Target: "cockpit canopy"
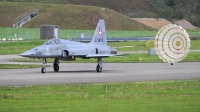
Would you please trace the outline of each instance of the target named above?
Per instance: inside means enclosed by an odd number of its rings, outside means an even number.
[[[60,39],[53,38],[55,39],[51,39],[45,42],[43,45],[50,45],[61,44],[61,43]]]

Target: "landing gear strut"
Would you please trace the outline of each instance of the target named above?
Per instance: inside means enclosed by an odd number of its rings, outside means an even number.
[[[97,72],[101,72],[103,67],[102,62],[102,58],[98,58],[97,61],[98,63],[96,69]]]
[[[46,58],[43,58],[43,62],[41,71],[42,73],[46,73],[46,68],[45,70],[44,64],[46,64],[47,63]]]
[[[53,65],[54,71],[57,72],[59,71],[59,58],[55,58]]]

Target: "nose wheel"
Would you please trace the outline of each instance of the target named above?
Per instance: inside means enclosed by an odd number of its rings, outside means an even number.
[[[47,63],[46,58],[43,58],[43,62],[41,71],[42,73],[46,73],[46,67],[45,69],[44,64],[46,64]]]
[[[46,73],[46,68],[44,67],[42,67],[41,71],[42,73]]]

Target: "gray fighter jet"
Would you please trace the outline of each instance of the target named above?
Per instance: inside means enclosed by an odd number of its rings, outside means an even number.
[[[45,66],[43,65],[47,63],[46,58],[55,58],[53,65],[53,68],[55,72],[58,72],[59,70],[59,60],[74,60],[78,57],[79,58],[88,59],[92,58],[96,58],[98,63],[96,69],[97,72],[101,72],[103,67],[102,62],[102,58],[112,56],[117,56],[117,50],[109,46],[107,46],[106,32],[105,28],[105,24],[103,19],[100,19],[97,26],[92,39],[91,42],[88,43],[76,42],[68,40],[59,39],[57,38],[51,39],[47,41],[42,45],[29,50],[21,54],[20,55],[20,56],[34,58],[42,58],[43,60],[43,62],[41,72],[44,73],[46,72]]]

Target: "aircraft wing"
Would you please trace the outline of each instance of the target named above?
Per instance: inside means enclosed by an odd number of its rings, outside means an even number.
[[[117,56],[125,56],[130,54],[89,54],[85,56],[90,58],[94,57],[95,58],[98,57],[104,57]]]

